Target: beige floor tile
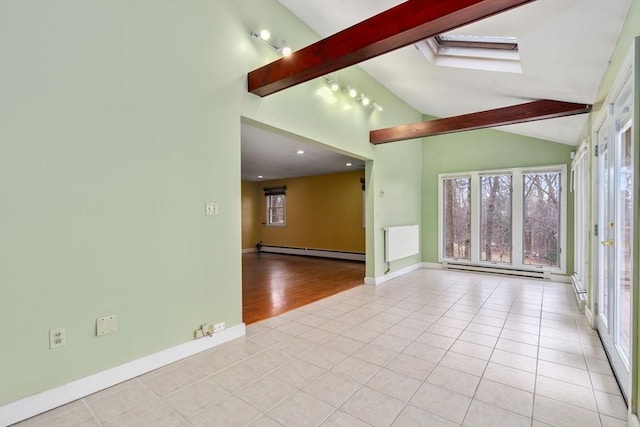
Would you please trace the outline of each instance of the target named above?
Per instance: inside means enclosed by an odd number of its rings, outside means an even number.
[[[266,373],[258,370],[252,366],[247,364],[244,361],[216,373],[207,378],[227,390],[234,391],[239,389],[256,380]]]
[[[329,416],[336,408],[304,392],[299,391],[288,398],[267,413],[267,415],[284,426],[298,426],[302,427],[309,426],[315,426],[319,424]]]
[[[591,383],[589,374],[586,370],[574,368],[559,364],[540,360],[538,363],[538,375],[540,375],[585,387],[591,387]]]
[[[484,378],[529,392],[533,392],[535,388],[535,383],[536,375],[532,373],[513,368],[508,367],[490,362],[489,363],[482,377]]]
[[[170,393],[201,380],[203,376],[191,368],[183,365],[171,370],[165,371],[152,376],[141,377],[141,381],[149,388],[159,396],[164,396]]]
[[[466,330],[459,336],[459,340],[461,340],[481,345],[493,348],[498,340],[497,336],[486,335],[481,333],[474,332]]]
[[[525,371],[532,373],[536,373],[537,360],[534,358],[513,353],[502,350],[496,349],[493,353],[490,360],[491,362]]]
[[[372,344],[368,344],[353,353],[352,357],[354,357],[376,365],[383,366],[390,362],[399,352],[400,348],[396,351],[389,350]]]
[[[25,427],[60,427],[77,426],[96,427],[101,425],[82,400],[78,400],[23,421],[16,424],[16,426]]]
[[[411,356],[425,360],[434,363],[438,363],[447,351],[441,348],[436,347],[428,344],[424,344],[417,341],[412,343],[403,350],[402,353],[403,354]]]
[[[448,337],[440,335],[426,331],[417,337],[415,341],[435,347],[446,350],[448,350],[451,346],[456,340],[455,338]]]
[[[301,388],[322,374],[324,370],[302,360],[294,359],[270,374],[293,386],[299,388]]]
[[[584,409],[552,399],[541,396],[536,396],[534,403],[534,419],[558,427],[600,427],[600,421],[598,413]]]
[[[363,385],[353,380],[329,371],[325,373],[303,388],[303,391],[336,407],[340,406]]]
[[[478,333],[495,337],[501,336],[500,335],[502,328],[488,325],[484,325],[477,323],[471,323],[467,326],[466,331]]]
[[[205,379],[197,383],[191,385],[165,397],[164,400],[179,413],[186,418],[187,418],[229,396],[229,392],[211,381]]]
[[[335,351],[342,353],[346,355],[349,355],[361,348],[364,344],[363,342],[344,336],[338,336],[326,342],[323,346]]]
[[[483,379],[480,383],[473,399],[484,402],[529,418],[532,416],[534,394],[509,386],[489,380]]]
[[[250,405],[235,396],[231,396],[206,409],[191,417],[188,421],[196,427],[218,427],[222,426],[229,427],[240,427],[246,425],[260,417],[261,413]]]
[[[583,408],[597,412],[597,408],[593,389],[576,385],[566,382],[538,375],[536,382],[536,395],[540,395],[546,397],[551,398]]]
[[[115,388],[109,389],[92,396],[86,399],[86,403],[98,419],[103,423],[107,423],[123,416],[128,413],[157,401],[158,397],[141,382],[136,379],[122,384],[117,387],[117,392],[113,392]]]
[[[493,351],[493,348],[461,340],[457,340],[450,348],[450,351],[464,355],[488,361]]]
[[[347,357],[345,354],[331,349],[325,346],[319,346],[307,352],[300,354],[298,358],[322,369],[327,369]]]
[[[362,384],[366,383],[371,378],[381,369],[381,367],[372,363],[352,357],[349,357],[332,367],[330,371],[337,375],[341,375]]]
[[[387,364],[385,368],[389,369],[416,379],[424,380],[435,366],[435,364],[427,361],[403,354],[400,354]]]
[[[439,363],[440,365],[444,366],[479,377],[482,376],[488,361],[452,352],[450,351],[443,357]]]
[[[410,403],[415,406],[433,414],[444,418],[450,421],[460,424],[463,420],[467,410],[471,401],[469,397],[462,395],[428,383],[424,383],[412,398]]]
[[[234,393],[246,402],[262,412],[266,412],[288,396],[294,393],[298,389],[271,375],[267,375],[239,390]]]
[[[590,374],[592,387],[595,390],[603,391],[608,393],[617,394],[621,393],[620,389],[615,377],[591,372]]]
[[[404,402],[367,387],[364,387],[359,390],[346,402],[342,405],[341,410],[367,422],[372,425],[377,426],[389,426],[400,412],[404,406]]]
[[[599,416],[601,417],[602,427],[628,427],[629,424],[628,424],[626,419],[620,419],[602,414]]]
[[[540,347],[538,357],[539,359],[564,365],[576,368],[585,370],[587,367],[584,355],[581,354],[571,353],[561,351],[543,347]]]
[[[412,340],[392,335],[388,332],[385,332],[370,342],[373,345],[379,347],[398,353],[411,344]]]
[[[595,390],[595,396],[599,411],[602,414],[621,419],[627,419],[627,414],[628,410],[625,402],[620,394],[612,394]]]
[[[255,420],[247,426],[250,427],[282,427],[282,425],[271,418],[265,415],[264,415]]]
[[[437,365],[426,379],[426,382],[469,397],[473,396],[480,381],[480,377],[476,376],[440,365]]]
[[[372,389],[380,392],[405,402],[409,400],[421,384],[421,381],[394,371],[389,369],[384,368],[371,379],[367,382],[366,386]]]
[[[504,329],[505,329],[532,334],[539,334],[539,326],[530,323],[526,323],[520,322],[513,320],[507,320],[504,325]]]
[[[395,427],[458,427],[458,424],[450,421],[421,409],[411,405],[407,405],[397,417],[392,426]]]
[[[340,410],[338,410],[329,416],[319,427],[346,427],[344,426],[353,427],[370,427],[371,425],[355,417]]]
[[[129,413],[109,423],[104,426],[113,427],[173,427],[184,421],[184,418],[179,415],[170,407],[166,403],[161,401],[157,401],[147,406],[135,411]]]
[[[463,426],[468,427],[530,427],[531,423],[531,418],[523,416],[477,400],[473,400],[464,419]]]
[[[501,328],[504,326],[505,320],[500,318],[490,317],[482,315],[476,315],[471,322],[471,323],[475,323],[485,325],[497,327]]]
[[[526,344],[524,343],[503,338],[499,338],[495,348],[501,350],[533,358],[537,358],[539,349],[537,345]]]
[[[532,345],[539,345],[539,336],[536,332],[536,334],[527,333],[506,328],[502,330],[500,337],[506,339]]]

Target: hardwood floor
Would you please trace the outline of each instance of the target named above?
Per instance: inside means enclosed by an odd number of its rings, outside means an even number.
[[[361,262],[267,253],[251,253],[243,255],[242,261],[243,287],[243,322],[250,324],[282,313],[362,284],[365,273],[365,264]]]

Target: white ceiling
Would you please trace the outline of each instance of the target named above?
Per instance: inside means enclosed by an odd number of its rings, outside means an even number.
[[[424,114],[439,117],[447,117],[517,104],[534,100],[545,99],[591,104],[595,102],[599,84],[605,71],[632,0],[538,0],[458,29],[451,33],[468,35],[517,37],[522,68],[522,74],[452,68],[433,65],[412,45],[367,61],[358,65],[372,77],[400,98]],[[397,0],[278,0],[322,37],[326,37],[401,3]],[[572,145],[576,145],[587,119],[587,114],[563,118],[501,127],[501,130]],[[243,131],[243,176],[245,171],[244,149],[261,145],[244,140],[249,137]],[[283,164],[288,158],[284,152],[277,157],[282,168],[289,168]]]

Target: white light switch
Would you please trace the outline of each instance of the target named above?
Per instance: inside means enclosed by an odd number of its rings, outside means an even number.
[[[205,205],[205,215],[208,216],[218,216],[218,206],[216,202],[207,202]]]

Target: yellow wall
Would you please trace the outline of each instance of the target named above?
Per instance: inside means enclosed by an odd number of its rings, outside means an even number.
[[[360,179],[364,177],[364,170],[345,173],[259,182],[252,194],[256,194],[258,210],[256,223],[260,230],[260,240],[266,245],[321,249],[365,253],[365,230],[363,226],[363,194]],[[264,224],[266,216],[266,208],[263,188],[286,185],[286,227],[269,227]],[[244,217],[245,211],[245,190],[250,191],[250,186],[243,184],[243,244],[245,234],[249,234],[252,227],[244,225],[250,220]],[[254,241],[249,247],[256,246]]]
[[[249,181],[241,181],[241,198],[242,220],[242,249],[255,248],[256,244],[260,241],[260,223],[262,219],[259,203],[259,199],[262,183],[258,183]]]

